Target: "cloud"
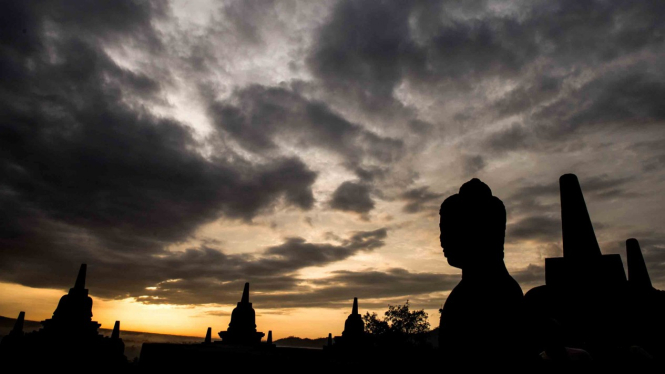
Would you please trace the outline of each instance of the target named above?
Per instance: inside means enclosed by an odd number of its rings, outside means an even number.
[[[328,21],[320,29],[307,61],[310,70],[331,96],[352,105],[359,102],[366,112],[393,113],[397,110],[406,111],[411,120],[416,120],[420,103],[403,99],[417,94],[428,102],[432,96],[464,100],[466,104],[454,111],[477,122],[479,127],[510,116],[520,116],[526,119],[525,125],[494,133],[488,142],[492,150],[500,152],[530,148],[547,149],[560,143],[552,138],[570,136],[587,127],[662,123],[663,113],[657,98],[663,95],[663,75],[653,64],[660,59],[664,31],[661,2],[653,1],[625,4],[596,1],[518,2],[502,5],[500,11],[493,1],[475,2],[470,6],[441,1],[413,1],[391,4],[345,0],[337,3]],[[467,172],[480,169],[476,163],[468,165]]]
[[[251,255],[227,255],[221,251],[210,248],[190,249],[185,252],[170,254],[143,266],[143,272],[154,272],[164,279],[150,286],[157,288],[149,291],[137,289],[130,295],[145,303],[191,304],[214,303],[230,304],[235,302],[245,281],[250,282],[252,289],[261,291],[261,295],[279,294],[301,290],[302,281],[296,274],[299,270],[314,266],[319,267],[346,259],[360,252],[369,252],[384,246],[384,240],[387,236],[386,228],[372,231],[355,232],[339,245],[320,243],[310,243],[299,237],[288,238],[280,245],[266,248],[261,252]],[[271,307],[284,307],[283,303]],[[257,295],[259,301],[263,297]]]
[[[527,129],[517,124],[514,124],[508,128],[489,134],[485,142],[487,146],[494,151],[500,152],[517,151],[521,151],[530,146],[530,135]]]
[[[485,160],[484,160],[483,156],[479,155],[464,155],[461,159],[462,167],[466,175],[473,175],[485,168],[486,164]]]
[[[205,315],[218,316],[222,317],[226,317],[231,315],[231,312],[221,311],[207,311],[205,314]]]
[[[632,176],[614,176],[606,174],[590,175],[592,176],[577,175],[584,195],[590,197],[603,199],[618,196],[629,197],[637,195],[628,188],[633,180]],[[559,197],[559,185],[558,180],[548,184],[530,184],[520,187],[511,197],[511,199],[528,200],[533,199]]]
[[[385,105],[394,105],[393,94],[394,87],[402,79],[402,65],[418,59],[417,53],[412,54],[408,52],[418,52],[410,40],[407,19],[411,5],[407,3],[385,3],[342,1],[335,6],[331,19],[321,29],[307,62],[312,72],[330,89],[350,96],[351,100],[359,99],[373,110],[378,110]]]
[[[558,180],[547,184],[526,184],[516,189],[514,193],[505,200],[509,218],[515,217],[507,223],[506,241],[510,243],[518,243],[522,241],[534,241],[542,243],[554,243],[560,241],[561,236],[560,195]],[[632,191],[633,178],[629,176],[614,176],[606,174],[588,176],[578,175],[582,190],[588,206],[592,201],[601,202],[620,198],[626,200],[641,195]],[[597,217],[592,217],[596,230],[607,228]]]
[[[366,161],[390,164],[400,159],[403,155],[403,144],[401,140],[382,136],[367,130],[360,125],[351,122],[333,111],[323,102],[309,100],[294,91],[285,88],[267,87],[255,85],[236,91],[229,100],[211,102],[209,111],[217,127],[248,150],[260,154],[280,151],[278,143],[287,144],[304,149],[317,147],[342,157],[345,163],[353,170]]]
[[[341,246],[309,243],[300,237],[288,238],[282,245],[267,248],[264,253],[265,257],[260,260],[247,265],[245,270],[249,274],[262,274],[269,275],[273,273],[287,273],[311,266],[321,266],[326,264],[343,260],[360,251],[370,251],[383,246],[387,233],[386,229],[381,229],[369,232],[357,232],[348,239],[343,241]]]
[[[663,166],[665,166],[665,152],[662,151],[665,149],[665,139],[659,139],[657,140],[653,140],[638,142],[631,146],[631,150],[639,154],[644,155],[643,166],[643,171],[648,172],[657,172]]]
[[[89,262],[93,294],[111,298],[134,297],[148,303],[236,303],[245,279],[251,278],[257,299],[270,307],[347,305],[351,292],[384,299],[417,297],[434,306],[428,295],[439,285],[443,291],[455,284],[455,276],[400,269],[330,273],[317,288],[297,274],[304,267],[329,265],[384,246],[387,233],[366,231],[326,243],[310,242],[287,230],[288,221],[274,229],[286,238],[279,244],[244,255],[220,249],[212,242],[177,253],[164,248],[183,247],[203,225],[222,218],[249,224],[259,216],[288,209],[304,211],[320,225],[339,221],[338,212],[389,214],[382,208],[395,204],[408,214],[431,210],[443,196],[420,185],[445,186],[463,175],[480,173],[498,182],[497,190],[513,189],[506,202],[509,214],[508,241],[547,243],[559,238],[558,184],[533,184],[551,170],[577,170],[587,200],[610,202],[621,199],[650,204],[625,209],[656,210],[665,159],[661,131],[665,80],[659,64],[664,55],[665,13],[662,1],[451,2],[440,1],[366,2],[349,0],[305,6],[293,2],[249,1],[215,5],[213,13],[190,24],[165,3],[117,0],[92,4],[66,1],[3,3],[0,7],[0,216],[0,279],[38,287],[70,287],[79,262]],[[653,227],[643,247],[654,264],[660,264],[657,230]],[[327,204],[316,204],[313,187],[335,191]],[[515,273],[526,282],[537,280],[541,270],[533,268]],[[618,222],[607,216],[593,217],[613,228]],[[356,180],[337,174],[336,166],[344,167]],[[660,265],[651,265],[654,278],[662,279]],[[193,130],[212,124],[205,134]]]
[[[330,277],[319,279],[313,282],[316,288],[286,295],[267,295],[261,298],[268,305],[273,302],[279,302],[285,305],[319,307],[340,307],[349,306],[349,300],[358,297],[365,307],[371,304],[364,300],[371,299],[376,299],[413,296],[447,291],[453,288],[460,280],[459,275],[454,275],[430,273],[414,273],[401,268],[393,268],[385,271],[368,270],[364,271],[338,271],[332,272]]]
[[[23,2],[19,4],[4,4],[3,18],[3,28],[9,33],[3,35],[19,37],[19,40],[9,38],[3,41],[5,45],[9,44],[35,47],[39,42],[40,34],[45,31],[45,27],[52,27],[51,31],[61,35],[73,36],[106,42],[116,42],[123,38],[130,37],[153,48],[159,48],[161,44],[157,33],[152,25],[152,21],[160,20],[167,15],[168,9],[165,4],[145,2],[139,3],[129,0],[120,0],[95,3],[83,3],[77,4],[67,1],[53,1],[45,3],[35,2]]]
[[[427,206],[424,205],[432,202],[436,202],[438,206],[438,200],[442,200],[444,194],[430,192],[428,186],[423,186],[425,187],[416,188],[405,191],[400,197],[408,203],[404,206],[402,210],[407,213],[418,213],[425,209],[437,208],[433,205]]]
[[[461,280],[460,275],[425,272],[414,272],[401,268],[392,268],[382,271],[373,270],[357,271],[337,271],[331,272],[329,277],[318,279],[312,282],[315,287],[309,290],[303,289],[296,293],[257,296],[256,303],[262,302],[267,307],[274,303],[290,307],[346,307],[350,305],[349,301],[355,297],[359,298],[363,307],[386,307],[386,300],[395,300],[403,302],[407,299],[417,299],[419,307],[431,309],[440,307],[445,300],[445,296],[436,296],[452,290]],[[511,271],[511,275],[520,283],[525,291],[544,282],[544,268],[530,264],[527,268]]]
[[[544,284],[545,280],[545,270],[543,266],[539,266],[531,264],[529,264],[526,268],[511,272],[511,276],[520,284],[524,293],[528,292],[528,290],[534,287],[539,286]]]
[[[224,147],[206,155],[200,152],[205,146],[188,126],[176,120],[155,115],[144,109],[142,104],[156,100],[162,85],[148,75],[119,66],[103,47],[109,43],[130,42],[158,49],[157,34],[150,24],[164,11],[150,6],[120,1],[102,15],[107,5],[89,8],[72,6],[67,2],[30,7],[25,3],[13,5],[13,22],[2,24],[18,38],[4,41],[0,50],[3,76],[7,82],[0,90],[2,119],[0,123],[0,201],[2,221],[13,223],[2,228],[2,279],[45,287],[49,281],[30,279],[35,273],[19,274],[24,263],[31,263],[35,272],[69,262],[149,260],[151,255],[163,255],[167,245],[187,240],[202,224],[224,217],[246,221],[281,204],[308,211],[315,204],[311,188],[318,175],[296,156],[278,157],[258,162],[246,159]],[[62,286],[66,276],[61,268],[56,268],[53,283]],[[118,285],[116,294],[128,290]]]
[[[632,130],[636,125],[645,126],[662,124],[665,119],[665,111],[657,98],[665,96],[665,76],[660,72],[651,72],[641,64],[637,64],[616,74],[601,76],[588,82],[568,95],[564,96],[553,102],[538,109],[530,119],[538,126],[538,134],[548,137],[573,136],[579,131],[584,131],[597,126],[612,127],[628,127]]]
[[[371,252],[385,245],[387,229],[379,229],[372,231],[353,232],[338,245],[323,243],[310,243],[299,237],[287,238],[282,244],[266,248],[253,254],[227,254],[221,250],[209,247],[191,248],[181,252],[162,252],[151,254],[144,251],[105,253],[99,249],[87,255],[89,274],[88,287],[95,296],[107,298],[134,298],[142,303],[177,304],[234,304],[238,299],[245,281],[251,282],[253,289],[267,294],[298,290],[302,281],[297,275],[298,270],[313,266],[319,267],[347,259],[360,252]],[[40,254],[29,252],[20,256],[9,251],[13,255],[3,262],[3,280],[39,287],[58,288],[70,288],[78,266],[72,259],[78,255],[67,252],[56,244]],[[27,260],[34,255],[45,256],[43,261]]]
[[[529,216],[518,221],[507,225],[506,240],[513,243],[519,242],[525,240],[535,240],[543,242],[557,242],[561,236],[561,222],[560,217],[542,216]]]
[[[367,213],[374,208],[375,204],[370,195],[371,189],[365,184],[346,181],[341,184],[334,192],[330,204],[331,208],[342,211],[361,213],[362,214]]]

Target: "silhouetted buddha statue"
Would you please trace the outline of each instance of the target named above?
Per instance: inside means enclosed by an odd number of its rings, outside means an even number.
[[[227,331],[219,332],[219,336],[222,338],[222,342],[226,344],[256,345],[260,344],[262,338],[265,334],[256,330],[255,317],[255,312],[249,300],[249,283],[245,283],[241,301],[237,303],[236,308],[232,311],[231,320]]]
[[[461,186],[458,194],[450,196],[442,203],[440,211],[440,242],[449,265],[462,269],[462,280],[452,291],[446,301],[441,314],[439,337],[440,348],[448,363],[460,365],[473,365],[518,360],[522,353],[523,293],[517,282],[510,276],[503,261],[506,220],[506,210],[501,200],[493,196],[489,186],[475,178]]]

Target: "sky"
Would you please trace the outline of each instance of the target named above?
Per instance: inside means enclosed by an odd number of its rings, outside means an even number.
[[[451,1],[255,0],[221,1],[23,1],[0,2],[0,253],[0,315],[14,317],[23,309],[30,320],[49,319],[61,295],[73,286],[80,263],[88,263],[88,288],[94,300],[94,318],[108,328],[118,319],[127,330],[203,336],[207,327],[224,331],[246,281],[250,283],[259,332],[272,330],[276,339],[292,335],[313,338],[340,334],[354,296],[360,299],[360,310],[382,313],[390,305],[409,303],[413,309],[426,309],[433,327],[438,326],[438,310],[460,278],[460,271],[448,265],[439,246],[438,205],[474,176],[486,182],[507,208],[505,263],[524,292],[544,283],[544,258],[562,256],[558,177],[568,172],[578,175],[602,252],[625,254],[625,239],[638,238],[655,288],[665,289],[665,104],[665,3],[661,1]]]

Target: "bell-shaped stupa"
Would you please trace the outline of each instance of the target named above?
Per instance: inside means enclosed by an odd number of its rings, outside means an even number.
[[[9,344],[12,340],[7,340],[7,347],[0,347],[0,356],[12,362],[23,362],[39,356],[40,361],[35,363],[36,367],[67,367],[77,372],[102,362],[108,367],[118,367],[127,364],[124,354],[124,344],[120,336],[120,322],[116,321],[110,337],[105,337],[98,332],[100,324],[92,319],[92,306],[93,302],[85,286],[87,265],[83,263],[80,268],[74,285],[66,295],[62,296],[51,318],[41,322],[43,329],[25,334],[20,331],[24,320],[24,312],[20,313],[13,334],[21,337],[19,344]]]
[[[363,336],[365,328],[364,323],[361,316],[358,311],[358,300],[356,296],[353,303],[352,312],[347,318],[345,322],[345,328],[342,334],[343,337],[350,339]]]
[[[365,326],[361,316],[358,311],[358,300],[356,296],[353,302],[352,312],[347,318],[345,322],[345,326],[341,336],[334,337],[334,345],[341,348],[356,347],[364,344],[366,340]]]
[[[99,322],[92,321],[92,310],[93,302],[88,293],[88,289],[85,288],[87,264],[81,264],[74,287],[69,290],[68,294],[62,296],[56,309],[53,314],[52,318],[41,322],[44,327],[44,333],[50,335],[62,335],[80,338],[85,336],[90,337],[94,337],[98,335]]]
[[[218,332],[223,344],[252,345],[258,345],[265,334],[256,330],[255,316],[255,312],[249,300],[249,283],[245,283],[243,294],[241,300],[237,305],[232,312],[231,319],[227,331]]]

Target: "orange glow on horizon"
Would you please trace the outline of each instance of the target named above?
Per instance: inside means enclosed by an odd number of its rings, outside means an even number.
[[[220,306],[202,306],[150,305],[137,302],[132,299],[116,300],[104,300],[91,295],[93,299],[93,320],[101,323],[102,328],[111,329],[116,320],[121,321],[121,330],[162,334],[200,337],[203,338],[208,327],[212,327],[214,340],[218,331],[226,330],[230,319],[230,313],[236,305]],[[255,304],[257,329],[267,334],[272,329],[274,340],[292,336],[312,339],[325,337],[331,332],[333,336],[341,334],[351,306],[339,309],[321,308],[275,309],[262,309]],[[3,296],[0,300],[0,315],[15,319],[20,311],[26,311],[26,320],[39,321],[50,318],[60,299],[66,292],[62,290],[33,288],[11,283],[0,283],[0,291]],[[223,312],[223,316],[209,314]],[[365,313],[361,304],[361,314]],[[430,312],[430,318],[435,316]]]

